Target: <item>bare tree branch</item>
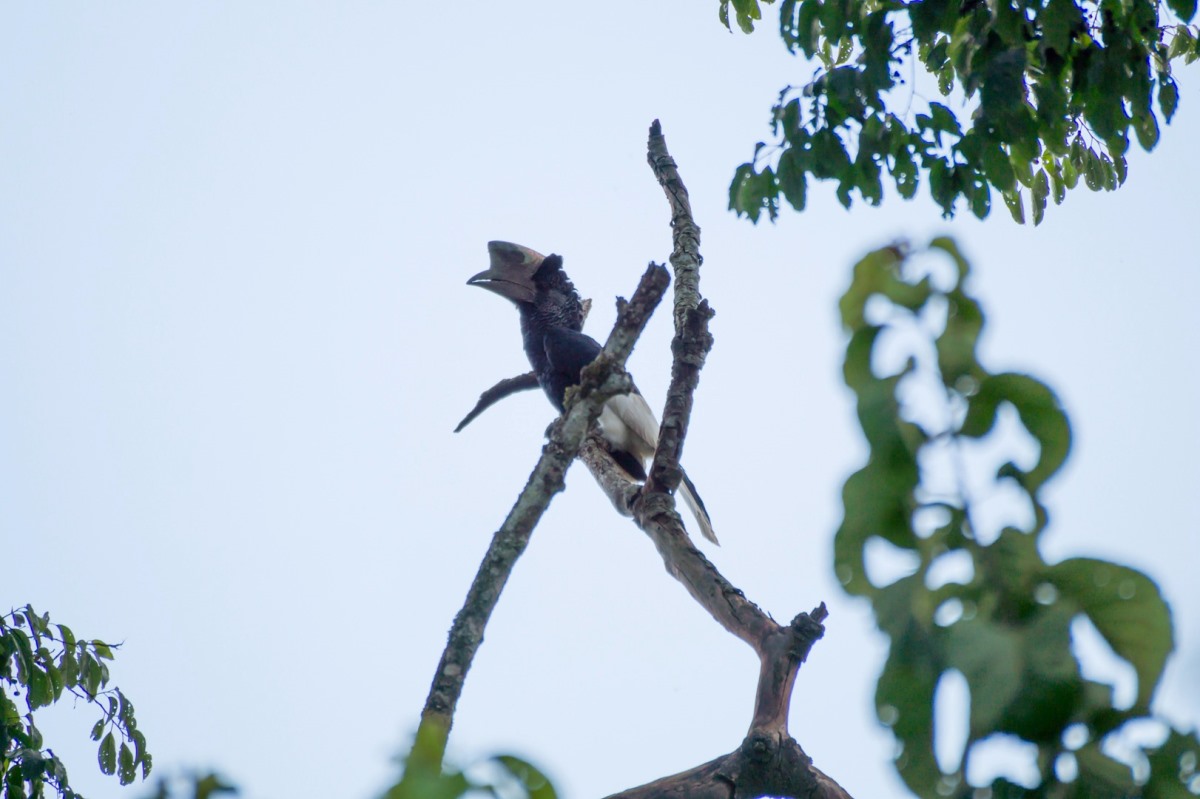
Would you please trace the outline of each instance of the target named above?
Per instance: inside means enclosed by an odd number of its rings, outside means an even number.
[[[648,161],[669,202],[672,213],[673,250],[670,260],[675,276],[674,310],[675,334],[672,343],[673,360],[671,381],[668,388],[658,446],[646,485],[646,494],[671,492],[677,487],[682,474],[679,465],[700,371],[714,342],[708,331],[708,321],[714,314],[699,292],[699,268],[702,260],[699,253],[700,230],[692,217],[688,192],[679,175],[676,163],[668,152],[659,121],[655,120],[650,129],[648,145]]]
[[[659,120],[654,120],[650,128],[647,157],[652,171],[666,194],[672,212],[673,250],[670,261],[675,273],[675,303],[673,313],[677,333],[684,325],[684,315],[687,310],[697,308],[702,300],[699,290],[699,268],[702,262],[699,252],[700,230],[692,215],[689,194],[679,175],[676,163],[667,150]]]
[[[616,795],[609,799],[646,799],[668,797],[695,799],[732,799],[761,796],[850,799],[845,790],[817,769],[788,731],[790,700],[798,669],[824,630],[822,623],[828,614],[823,603],[811,613],[801,613],[787,626],[778,624],[728,582],[692,544],[682,525],[669,492],[677,486],[681,475],[679,462],[700,370],[713,343],[707,325],[713,313],[699,293],[699,229],[692,218],[688,196],[656,119],[650,130],[647,158],[671,205],[675,248],[670,260],[675,270],[675,323],[672,374],[657,451],[644,490],[630,501],[628,489],[622,487],[615,464],[607,467],[601,451],[588,465],[618,508],[631,507],[636,524],[652,538],[667,570],[727,630],[752,646],[760,658],[760,670],[751,727],[739,750],[695,768]]]
[[[568,393],[566,413],[552,425],[550,437],[527,483],[489,546],[461,610],[456,616],[432,682],[416,737],[433,751],[433,757],[440,761],[467,673],[483,639],[484,629],[516,562],[525,549],[534,528],[555,494],[563,489],[566,472],[598,416],[603,403],[612,396],[630,391],[633,384],[622,367],[669,283],[669,275],[663,267],[651,263],[630,301],[624,306],[600,356],[582,372],[580,386]]]
[[[609,445],[594,429],[581,447],[578,457],[587,467],[618,513],[629,518],[633,515],[633,505],[640,495],[641,487],[638,483],[631,481],[626,471],[616,464],[609,451]]]
[[[454,430],[455,434],[459,432],[491,405],[500,400],[512,394],[527,390],[539,388],[539,383],[535,372],[531,371],[518,376],[502,380],[481,394],[475,406],[459,423]]]
[[[789,625],[779,625],[731,584],[691,543],[676,511],[672,494],[683,476],[679,466],[700,371],[713,344],[707,325],[714,313],[699,293],[699,228],[692,218],[687,191],[668,152],[657,120],[649,131],[648,160],[671,205],[674,246],[671,261],[675,274],[673,365],[657,450],[645,487],[631,481],[593,428],[603,402],[633,386],[622,367],[649,316],[665,292],[669,278],[665,269],[651,264],[630,302],[618,302],[618,320],[600,356],[584,371],[578,388],[568,390],[566,412],[551,428],[541,459],[505,522],[495,536],[452,629],[427,700],[417,737],[427,748],[425,755],[439,764],[465,677],[501,590],[553,495],[563,488],[565,473],[575,456],[584,461],[619,513],[631,517],[656,545],[666,569],[719,624],[754,648],[761,662],[751,726],[739,749],[695,768],[616,795],[610,799],[650,799],[654,797],[701,799],[739,799],[766,795],[810,799],[851,799],[837,783],[818,770],[787,730],[791,693],[801,664],[824,631],[825,605],[797,616]],[[501,382],[484,393],[459,430],[501,398],[537,384],[530,374]]]
[[[481,394],[478,401],[474,407],[455,428],[454,432],[458,433],[483,412],[493,404],[506,397],[524,390],[539,388],[536,372],[531,371],[524,374],[502,380]],[[592,303],[590,298],[581,300],[582,320],[585,320],[590,311]]]

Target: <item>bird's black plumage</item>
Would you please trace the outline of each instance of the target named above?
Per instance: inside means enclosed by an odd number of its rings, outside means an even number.
[[[512,300],[519,310],[524,349],[540,385],[559,412],[563,412],[565,391],[580,382],[582,370],[600,354],[602,345],[582,332],[584,317],[583,304],[574,286],[564,271],[562,258],[558,255],[542,256],[525,248],[503,242],[490,242],[493,267],[473,277],[467,282],[486,288]],[[658,423],[651,409],[635,388],[632,393],[611,398],[601,410],[599,425],[615,461],[635,479],[646,480],[645,464],[654,454],[658,439]],[[705,537],[716,543],[708,514],[692,483],[684,473],[680,493],[692,510]]]
[[[582,304],[577,292],[563,270],[561,256],[549,255],[531,278],[537,294],[532,302],[518,302],[524,349],[541,386],[560,413],[564,410],[564,393],[569,386],[578,385],[582,369],[592,362],[601,351],[601,345],[581,331],[583,321]]]

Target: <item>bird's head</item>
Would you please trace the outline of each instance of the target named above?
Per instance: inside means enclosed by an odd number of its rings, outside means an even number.
[[[529,248],[503,241],[492,241],[487,244],[491,263],[489,268],[473,276],[467,281],[468,285],[482,287],[518,303],[533,303],[538,290],[534,277],[545,259],[543,255]]]
[[[467,284],[485,288],[515,302],[522,313],[538,319],[544,324],[565,327],[578,331],[582,329],[586,307],[563,269],[563,258],[555,254],[544,256],[529,248],[507,242],[493,241],[488,244],[491,263],[490,268],[471,277]]]

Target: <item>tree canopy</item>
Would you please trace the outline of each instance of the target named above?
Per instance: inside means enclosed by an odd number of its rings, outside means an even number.
[[[1200,58],[1195,0],[1084,0],[1014,0],[995,4],[978,0],[865,0],[780,0],[779,31],[787,50],[820,63],[811,81],[783,88],[771,113],[772,141],[757,144],[752,159],[738,167],[730,188],[730,208],[757,221],[764,211],[774,221],[783,198],[798,211],[806,207],[809,178],[836,181],[838,201],[849,208],[855,194],[872,206],[883,201],[885,172],[902,198],[913,198],[923,180],[946,217],[954,215],[961,200],[977,218],[987,217],[998,194],[1016,221],[1042,222],[1049,198],[1058,204],[1081,182],[1092,190],[1113,190],[1125,181],[1131,138],[1148,151],[1160,140],[1160,122],[1170,122],[1180,98],[1172,67]],[[759,0],[721,0],[720,16],[730,26],[730,9],[741,30],[750,32],[763,15]],[[922,73],[934,78],[944,102],[926,98],[933,90]]]

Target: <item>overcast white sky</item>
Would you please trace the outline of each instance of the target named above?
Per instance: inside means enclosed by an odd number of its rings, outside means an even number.
[[[833,615],[796,687],[791,730],[820,766],[859,797],[901,795],[871,703],[883,645],[861,603],[848,601],[831,577],[831,536],[839,519],[839,484],[865,457],[840,369],[836,299],[857,256],[894,238],[953,233],[978,267],[973,284],[990,317],[982,351],[990,367],[1030,370],[1055,386],[1075,423],[1074,456],[1047,494],[1053,521],[1044,546],[1050,560],[1086,553],[1130,563],[1157,577],[1174,608],[1179,642],[1158,706],[1188,727],[1200,721],[1200,517],[1197,208],[1200,72],[1183,70],[1180,111],[1154,155],[1132,154],[1129,183],[1114,195],[1077,191],[1038,228],[1015,226],[1001,207],[987,222],[942,220],[928,199],[842,210],[828,186],[811,192],[810,210],[758,229],[726,212],[728,178],[767,130],[768,108],[783,84],[807,81],[813,68],[787,56],[770,21],[751,38],[724,32],[712,1],[644,3],[4,3],[0,19],[0,607],[31,603],[84,634],[124,642],[112,674],[134,701],[160,770],[217,766],[256,799],[297,796],[372,797],[393,773],[389,758],[408,744],[449,625],[486,545],[534,463],[553,409],[537,392],[506,400],[457,436],[450,432],[484,387],[525,369],[513,308],[463,282],[486,264],[486,241],[501,238],[562,255],[577,287],[597,301],[587,329],[602,339],[613,319],[612,297],[631,292],[647,261],[669,255],[668,208],[644,161],[646,127],[658,116],[690,190],[703,237],[704,289],[718,313],[685,458],[724,544],[709,555],[730,579],[780,620],[826,600]],[[575,468],[506,590],[461,702],[451,745],[461,760],[511,750],[541,763],[568,797],[596,797],[689,767],[735,748],[749,720],[757,666],[750,650],[719,629],[664,572],[652,545]],[[93,798],[141,795],[97,774],[87,709],[50,713],[43,727],[78,788]],[[668,379],[669,314],[657,316],[631,363],[653,405]]]

